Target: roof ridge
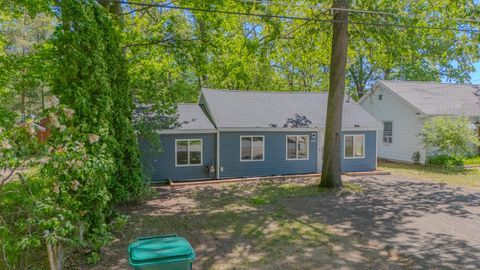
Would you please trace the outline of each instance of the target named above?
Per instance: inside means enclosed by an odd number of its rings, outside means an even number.
[[[202,92],[204,90],[216,92],[231,92],[250,93],[259,93],[278,94],[328,94],[328,92],[327,91],[317,92],[303,92],[297,91],[299,92],[285,91],[280,91],[252,90],[236,90],[220,89],[202,88]]]
[[[390,83],[388,82],[397,83],[414,83],[431,84],[450,85],[458,85],[475,86],[480,86],[480,84],[468,83],[450,83],[446,82],[428,81],[424,81],[406,80],[378,80],[381,82],[385,82]]]

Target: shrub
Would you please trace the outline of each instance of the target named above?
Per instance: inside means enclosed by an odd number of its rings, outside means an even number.
[[[466,117],[434,117],[427,121],[426,121],[420,134],[420,136],[425,146],[431,148],[436,149],[438,154],[445,155],[447,152],[449,156],[461,157],[465,157],[471,154],[472,146],[479,144],[479,141],[471,127],[470,120]]]
[[[465,159],[465,162],[463,162],[467,165],[479,165],[480,163],[480,156],[475,156],[477,157],[472,157]]]
[[[427,164],[430,165],[437,165],[447,167],[463,166],[464,165],[464,161],[462,158],[449,155],[439,155],[435,156],[431,156],[427,158]]]

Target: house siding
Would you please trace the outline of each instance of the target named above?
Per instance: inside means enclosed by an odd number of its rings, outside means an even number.
[[[206,169],[207,165],[216,163],[216,133],[207,134],[175,134],[161,135],[160,138],[162,149],[161,153],[151,154],[151,146],[145,139],[141,139],[139,142],[141,153],[141,158],[144,169],[147,175],[150,175],[152,182],[165,182],[169,179],[174,180],[182,180],[205,179],[214,178],[216,173],[208,173]],[[203,149],[202,165],[194,166],[187,166],[175,167],[175,139],[202,139],[202,151]]]
[[[381,158],[406,162],[412,162],[412,156],[414,152],[419,151],[421,155],[420,163],[425,163],[426,151],[418,135],[421,131],[425,118],[424,116],[417,114],[416,110],[409,106],[402,100],[381,85],[372,92],[372,94],[362,101],[360,105],[375,117],[378,121],[391,121],[393,124],[393,134],[392,139],[393,143],[389,144],[383,142],[383,134],[381,130],[378,135],[378,157]],[[379,100],[379,95],[382,95],[382,100]]]
[[[376,138],[377,134],[376,131],[353,131],[349,132],[342,132],[341,145],[341,160],[342,172],[351,172],[368,171],[372,171],[376,169],[376,153],[377,149]],[[346,159],[344,156],[344,135],[365,135],[365,156],[362,158],[354,158]]]
[[[317,140],[318,136],[317,132],[291,132],[220,132],[220,178],[247,177],[254,176],[286,175],[290,174],[317,173]],[[240,161],[240,136],[258,136],[264,136],[264,161]],[[286,135],[309,135],[309,160],[286,160]],[[315,138],[312,138],[312,133],[315,133]]]

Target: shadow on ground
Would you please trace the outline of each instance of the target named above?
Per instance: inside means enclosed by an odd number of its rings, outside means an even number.
[[[356,195],[332,199],[327,197],[320,200],[312,198],[303,201],[304,205],[300,206],[289,200],[283,201],[295,215],[307,215],[312,218],[318,218],[358,239],[377,241],[383,244],[386,249],[392,250],[412,260],[414,268],[425,269],[437,268],[448,269],[480,269],[480,193],[452,187],[442,184],[404,180],[397,180],[398,176],[383,176],[379,177],[365,177],[351,181],[363,187],[364,192]]]
[[[273,181],[175,189],[161,188],[156,196],[142,205],[125,207],[119,210],[131,216],[129,224],[113,245],[105,249],[104,260],[93,269],[128,269],[126,245],[138,236],[161,234],[174,232],[187,238],[193,245],[197,253],[194,269],[414,269],[419,268],[480,269],[480,249],[479,245],[480,227],[480,194],[428,182],[400,181],[391,176],[357,178],[348,182],[346,190],[326,191],[315,188],[319,179],[308,178],[286,179],[279,181]]]

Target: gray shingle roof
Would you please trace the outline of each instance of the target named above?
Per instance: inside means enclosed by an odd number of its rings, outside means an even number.
[[[408,102],[420,111],[427,115],[447,115],[458,116],[462,115],[469,116],[480,116],[480,85],[466,84],[451,84],[431,82],[399,81],[380,81],[380,83],[387,87],[402,98]]]
[[[216,126],[220,128],[253,128],[258,127],[263,128],[276,127],[280,128],[285,127],[301,127],[324,128],[325,124],[328,94],[324,93],[290,92],[268,92],[246,91],[218,90],[202,89],[202,92]],[[344,103],[343,128],[356,128],[357,124],[360,128],[382,128],[382,125],[359,105],[352,101]]]
[[[202,109],[199,104],[178,104],[177,107],[178,121],[177,119],[178,125],[175,129],[213,129],[215,128]]]

